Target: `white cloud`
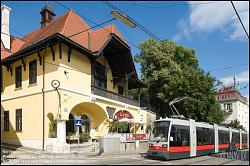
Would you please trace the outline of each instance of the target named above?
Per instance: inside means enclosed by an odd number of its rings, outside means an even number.
[[[182,29],[182,33],[179,33],[174,36],[172,40],[177,41],[181,40],[182,38],[183,37],[184,37],[189,40],[191,39],[190,35],[189,28],[186,28],[187,24],[188,24],[187,20],[183,19],[182,19],[177,22],[179,23],[177,23],[179,28]]]
[[[181,32],[177,34],[173,37],[173,40],[180,40],[186,38],[189,40],[191,35],[198,32],[204,34],[205,33],[209,33],[214,31],[219,30],[224,33],[229,37],[226,38],[233,40],[247,40],[246,35],[238,18],[230,2],[231,1],[221,1],[198,5],[193,5],[201,2],[197,1],[195,2],[189,2],[189,10],[190,12],[187,18],[182,18],[178,23],[178,27],[180,28]],[[244,25],[249,34],[249,1],[235,1],[233,2]]]
[[[248,71],[244,71],[236,75],[236,79],[237,83],[239,80],[240,84],[243,83],[249,83],[249,69]],[[226,85],[233,84],[234,80],[233,79],[234,76],[233,75],[231,76],[225,77],[220,79],[221,83],[222,81],[224,85]]]

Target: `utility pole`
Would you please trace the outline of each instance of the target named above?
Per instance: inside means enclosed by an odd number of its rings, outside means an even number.
[[[234,86],[236,89],[236,75],[235,74],[233,79],[234,81]]]

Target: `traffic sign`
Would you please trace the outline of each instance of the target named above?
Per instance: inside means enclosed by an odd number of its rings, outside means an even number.
[[[79,120],[80,119],[76,120],[76,126],[81,126],[82,124],[82,120],[81,119]]]

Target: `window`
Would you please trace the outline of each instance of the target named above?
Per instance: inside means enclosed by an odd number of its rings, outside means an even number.
[[[237,143],[240,143],[240,137],[239,133],[233,132],[232,133],[232,143],[233,145]]]
[[[34,61],[29,62],[29,84],[32,84],[37,83],[37,60],[32,60]]]
[[[247,134],[243,133],[242,136],[242,143],[247,143]]]
[[[22,87],[22,66],[21,65],[15,68],[15,87],[17,88]]]
[[[94,65],[95,70],[94,75],[94,80],[95,86],[100,88],[103,89],[107,89],[107,76],[105,66],[98,62],[95,62],[95,67]]]
[[[123,94],[123,87],[119,86],[118,87],[118,94],[124,95]]]
[[[159,121],[154,123],[154,127],[150,136],[150,141],[155,142],[160,142],[158,141],[167,142],[168,140],[168,136],[169,126],[170,122],[168,121]]]
[[[4,131],[9,131],[9,111],[4,111]]]
[[[189,137],[190,139],[189,132],[189,126],[176,125],[172,125],[170,135],[170,137],[173,137],[173,141],[170,140],[170,146],[189,146],[190,142]]]
[[[214,130],[212,129],[202,127],[198,127],[196,128],[197,140],[197,145],[209,145],[214,144]]]
[[[231,110],[232,109],[232,105],[230,103],[225,105],[226,109],[225,107],[226,110]]]
[[[16,112],[16,131],[22,131],[22,109],[17,109]]]
[[[229,139],[230,139],[229,135],[229,131],[219,130],[218,129],[218,134],[219,144],[229,144]]]

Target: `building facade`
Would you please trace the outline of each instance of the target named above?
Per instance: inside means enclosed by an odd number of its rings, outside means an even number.
[[[132,123],[129,128],[130,131],[136,133],[145,133],[146,129],[146,125],[155,119],[156,114],[148,109],[149,107],[143,109],[140,102],[131,98],[128,93],[128,89],[138,89],[138,93],[144,85],[138,78],[131,53],[130,48],[114,25],[109,25],[93,31],[80,17],[74,10],[70,10],[61,16],[55,19],[55,14],[52,8],[46,5],[41,12],[41,27],[34,31],[19,39],[9,34],[9,20],[10,8],[5,5],[1,6],[2,16],[1,51],[1,124],[1,142],[14,144],[46,150],[52,146],[53,151],[64,152],[68,150],[71,138],[75,136],[82,138],[81,142],[97,139],[106,135],[109,131],[109,122],[115,119],[122,120],[126,120]],[[50,138],[54,130],[57,130],[54,134],[56,138],[52,143]]]
[[[221,108],[224,113],[224,119],[223,123],[228,124],[235,120],[239,121],[242,126],[248,131],[249,131],[249,103],[246,97],[241,96],[240,92],[238,91],[236,86],[228,86],[220,89],[216,95],[216,99],[219,103],[221,106]]]

